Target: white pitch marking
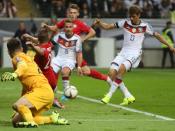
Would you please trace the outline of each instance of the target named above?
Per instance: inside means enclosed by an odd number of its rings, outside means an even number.
[[[133,112],[146,115],[146,116],[150,116],[160,119],[165,120],[174,121],[175,119],[168,117],[164,116],[151,113],[138,110],[126,107],[114,104],[108,103],[110,104],[106,104],[109,106],[118,108],[132,112]],[[103,103],[99,100],[94,99],[82,96],[77,96],[77,97],[82,99],[85,100],[96,103],[98,103],[102,104]]]
[[[115,107],[121,109],[126,110],[132,112],[138,113],[141,114],[145,114],[143,115],[154,117],[158,119],[170,121],[174,121],[175,119],[173,118],[168,117],[164,116],[151,113],[143,111],[142,111],[135,109],[122,106],[116,104],[108,103],[107,106]],[[98,100],[82,96],[77,96],[78,98],[88,101],[96,103],[103,104],[100,100]],[[62,94],[62,92],[58,91],[58,93]]]

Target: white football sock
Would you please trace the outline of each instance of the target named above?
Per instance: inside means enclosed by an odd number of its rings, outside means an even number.
[[[110,77],[108,75],[107,80],[108,84],[111,86],[112,85],[112,81]]]
[[[115,92],[119,85],[117,83],[113,82],[112,83],[112,84],[110,88],[108,93],[106,94],[111,98],[114,92]]]
[[[132,95],[128,90],[124,83],[125,82],[121,82],[120,85],[119,83],[120,89],[126,99],[127,98],[132,97]]]
[[[64,91],[68,86],[69,88],[69,83],[70,83],[69,79],[65,80],[62,79],[63,86],[64,90],[63,88]]]

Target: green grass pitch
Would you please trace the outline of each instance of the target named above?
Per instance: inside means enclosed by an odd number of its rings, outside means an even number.
[[[70,121],[70,125],[65,126],[49,125],[45,125],[41,126],[37,129],[32,129],[30,130],[45,131],[175,131],[175,121],[170,121],[158,119],[154,117],[136,113],[131,112],[121,109],[102,104],[96,103],[91,102],[77,98],[77,99],[65,101],[64,103],[66,107],[64,110],[59,110],[61,115],[66,118]],[[125,84],[136,98],[136,102],[127,107],[151,113],[168,117],[175,119],[175,70],[165,69],[138,69],[131,72],[127,73],[124,79]],[[9,131],[16,130],[25,131],[30,129],[16,129],[12,127],[10,119],[12,112],[13,112],[11,107],[14,102],[19,98],[20,94],[21,86],[18,80],[14,82],[0,82],[0,131]],[[97,80],[87,77],[81,77],[76,75],[76,73],[73,73],[71,79],[71,84],[77,87],[79,95],[91,98],[100,100],[108,90],[108,85],[106,82]],[[122,101],[123,97],[119,90],[118,90],[111,99],[111,103],[118,104]],[[9,69],[1,69],[0,74],[5,71],[12,71]],[[58,84],[60,91],[62,88],[61,79]],[[52,109],[45,114],[50,114],[52,110],[57,110],[57,108],[52,107]],[[107,70],[103,69],[98,70],[104,73],[107,73]]]

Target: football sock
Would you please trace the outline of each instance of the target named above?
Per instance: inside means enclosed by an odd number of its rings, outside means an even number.
[[[23,105],[19,105],[19,107],[17,109],[19,113],[20,115],[21,113],[21,115],[26,122],[34,122],[31,110],[26,106]]]
[[[107,75],[105,75],[101,73],[96,70],[92,69],[90,69],[90,73],[89,76],[94,78],[97,79],[107,81]]]
[[[117,78],[115,81],[118,85],[122,82],[122,80]]]
[[[112,81],[108,75],[107,78],[107,82],[110,84],[108,85],[112,85]]]
[[[59,71],[58,73],[53,73],[55,74],[56,84],[58,82],[59,76]]]
[[[36,116],[35,115],[34,120],[37,124],[46,124],[53,123],[51,117],[49,116]]]
[[[65,76],[67,77],[62,77],[62,80],[64,89],[67,87],[69,87],[69,77]]]
[[[114,82],[113,82],[110,88],[108,93],[106,94],[110,97],[112,97],[113,93],[115,92],[118,87],[118,84]]]
[[[119,84],[120,88],[120,89],[123,94],[125,98],[128,98],[132,96],[132,95],[128,90],[125,85],[124,82],[122,82]]]

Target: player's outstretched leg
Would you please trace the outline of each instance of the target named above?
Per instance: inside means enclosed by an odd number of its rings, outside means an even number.
[[[118,84],[117,84],[114,82],[112,82],[111,86],[108,92],[105,96],[103,96],[105,97],[100,100],[105,104],[109,103],[110,100],[113,94],[117,89],[118,88]]]
[[[68,120],[67,120],[64,118],[60,117],[60,114],[56,111],[52,112],[52,115],[50,116],[53,123],[53,124],[60,125],[69,125]]]
[[[125,85],[123,81],[119,84],[119,89],[120,89],[124,96],[123,102],[119,104],[122,105],[127,105],[135,102],[135,98],[129,91]]]
[[[40,125],[43,124],[49,124],[64,125],[68,125],[69,124],[67,119],[66,121],[66,119],[61,117],[59,113],[57,111],[53,111],[55,112],[51,112],[53,113],[49,116],[40,116],[38,115],[34,117],[35,122]]]

